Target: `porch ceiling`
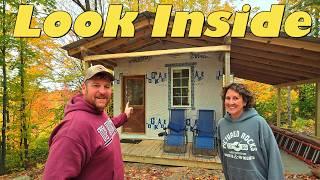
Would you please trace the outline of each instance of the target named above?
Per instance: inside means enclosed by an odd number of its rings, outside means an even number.
[[[315,82],[320,80],[320,39],[307,37],[303,38],[290,38],[281,35],[279,38],[260,38],[247,31],[245,38],[232,38],[231,41],[226,41],[225,38],[212,38],[204,36],[197,38],[170,38],[170,32],[166,38],[152,38],[151,34],[154,18],[153,14],[145,12],[141,14],[135,22],[135,28],[136,32],[134,38],[102,38],[102,32],[93,37],[79,40],[63,47],[63,49],[67,50],[69,55],[76,58],[83,59],[83,56],[135,52],[142,51],[147,47],[156,44],[158,45],[156,50],[162,50],[169,49],[166,43],[170,42],[175,44],[175,48],[196,47],[213,46],[227,44],[231,44],[231,72],[237,77],[273,85],[287,85],[301,83]],[[117,59],[96,61],[92,64],[103,64],[111,69],[117,65]],[[172,30],[169,28],[168,33]]]
[[[231,71],[238,77],[274,85],[278,85],[280,84],[285,85],[296,84],[293,82],[303,82],[305,83],[320,80],[320,39],[304,38],[297,39],[284,37],[274,38],[262,38],[256,37],[248,32],[245,38],[233,38],[231,44]]]

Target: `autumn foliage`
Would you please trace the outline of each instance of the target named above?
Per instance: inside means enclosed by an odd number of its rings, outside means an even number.
[[[295,131],[300,132],[305,132],[309,134],[314,134],[315,103],[315,85],[313,84],[300,85],[302,86],[292,87],[290,90],[290,99],[288,103],[288,88],[286,87],[281,89],[280,94],[280,102],[281,122],[281,126],[285,128],[290,128]],[[256,108],[261,115],[270,123],[276,124],[277,112],[277,90],[274,86],[256,82],[247,80],[237,79],[237,80],[244,84],[254,93],[256,101]],[[290,124],[288,117],[289,112],[291,114],[291,118],[292,122]],[[290,108],[287,107],[290,101]]]

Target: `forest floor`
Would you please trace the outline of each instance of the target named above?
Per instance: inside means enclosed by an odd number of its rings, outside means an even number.
[[[223,174],[221,170],[212,170],[200,168],[178,167],[157,165],[149,164],[137,163],[133,163],[125,162],[125,179],[129,180],[134,179],[141,179],[152,180],[156,179],[177,180],[183,179],[198,180],[217,180],[224,179]],[[34,167],[28,170],[18,172],[14,172],[0,177],[1,180],[13,179],[18,180],[24,180],[35,179],[39,180],[42,179],[42,175],[44,167],[44,164],[38,164],[37,167]],[[303,174],[286,174],[286,179],[291,180],[291,179],[308,180],[313,180],[318,179],[314,176],[307,175]]]

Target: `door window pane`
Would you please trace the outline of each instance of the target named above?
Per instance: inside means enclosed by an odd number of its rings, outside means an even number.
[[[130,103],[130,105],[143,105],[144,103],[144,98],[143,100],[144,94],[144,84],[143,80],[139,79],[127,79],[127,98]]]

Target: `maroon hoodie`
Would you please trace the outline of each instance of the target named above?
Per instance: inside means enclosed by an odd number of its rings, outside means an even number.
[[[65,110],[65,115],[64,119],[53,131],[49,140],[49,155],[45,167],[43,178],[47,180],[74,179],[88,179],[92,180],[107,179],[113,179],[120,180],[124,179],[124,167],[121,152],[119,136],[116,128],[124,124],[127,120],[125,113],[111,119],[103,112],[99,112],[91,105],[86,102],[82,95],[75,95],[68,104]]]

